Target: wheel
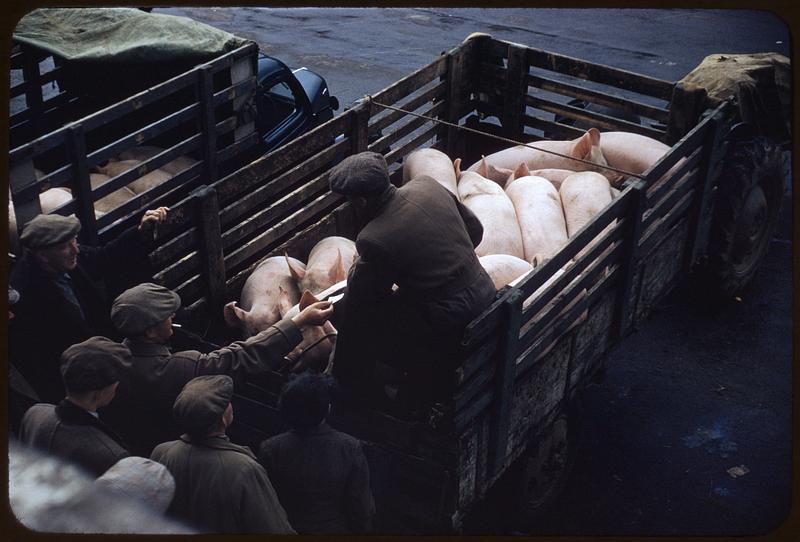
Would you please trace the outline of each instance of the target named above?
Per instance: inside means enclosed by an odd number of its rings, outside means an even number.
[[[754,276],[768,248],[779,218],[783,194],[783,167],[780,147],[762,136],[745,141],[732,142],[721,172],[715,212],[710,231],[706,279],[717,297],[728,298],[740,292]]]

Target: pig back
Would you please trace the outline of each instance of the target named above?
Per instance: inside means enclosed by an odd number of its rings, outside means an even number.
[[[239,302],[242,309],[253,312],[257,311],[269,314],[269,317],[262,321],[262,325],[269,326],[280,320],[286,311],[300,300],[300,292],[296,283],[292,276],[284,256],[276,256],[265,259],[251,274],[247,279],[242,289]],[[298,260],[291,258],[293,264],[305,268],[304,264]],[[282,296],[283,292],[287,296]]]
[[[608,179],[599,173],[591,172],[580,172],[569,176],[563,182],[559,192],[564,211],[568,236],[572,237],[597,214],[612,201],[612,195]]]
[[[481,264],[488,273],[494,284],[495,288],[500,289],[531,271],[533,267],[530,263],[518,257],[506,254],[493,254],[491,255],[481,256],[479,260]]]
[[[670,147],[652,138],[638,134],[627,132],[603,132],[601,142],[601,149],[609,165],[613,167],[637,174],[641,174],[650,168],[668,152]]]
[[[458,198],[457,182],[455,170],[453,162],[444,152],[431,148],[424,148],[411,153],[403,160],[403,184],[422,175],[427,175],[435,180]]]
[[[505,190],[513,203],[518,218],[523,241],[524,253],[524,259],[536,267],[551,257],[567,243],[567,230],[560,198],[554,186],[546,178],[531,176],[528,176],[513,180]]]
[[[477,216],[483,227],[483,237],[481,243],[474,249],[479,256],[491,254],[509,254],[523,259],[524,254],[521,233],[513,203],[503,189],[496,183],[474,172],[467,171],[462,174],[458,184],[458,190],[462,203]]]

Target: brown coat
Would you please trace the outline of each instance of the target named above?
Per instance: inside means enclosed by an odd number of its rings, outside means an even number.
[[[168,512],[198,527],[221,533],[261,533],[294,534],[266,472],[248,448],[231,443],[227,438],[222,436],[210,437],[195,441],[187,435],[183,435],[179,440],[163,443],[154,449],[150,458],[165,465],[175,479],[177,489]]]
[[[182,433],[172,418],[173,403],[185,384],[196,376],[215,374],[227,374],[240,381],[245,375],[260,373],[278,366],[285,355],[301,342],[302,336],[296,325],[289,318],[244,341],[239,341],[207,354],[192,350],[172,353],[167,346],[126,339],[122,342],[131,350],[132,356],[131,364],[122,375],[116,398],[103,413],[103,418],[130,443],[132,453],[146,457],[157,444],[178,438]]]
[[[84,410],[65,399],[58,405],[40,403],[33,406],[25,413],[21,423],[20,440],[41,450],[75,463],[96,477],[102,474],[119,460],[130,455],[121,439],[109,427]]]

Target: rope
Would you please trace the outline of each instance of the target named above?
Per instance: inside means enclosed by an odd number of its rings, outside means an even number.
[[[523,146],[546,153],[583,163],[598,168],[615,172],[627,176],[645,179],[644,175],[634,173],[606,165],[602,165],[586,160],[566,155],[550,150],[537,147],[511,139],[484,132],[478,130],[439,119],[416,113],[393,106],[374,101],[371,95],[366,95],[365,97],[369,103],[384,108],[400,112],[460,130],[471,132],[480,135],[516,145]]]

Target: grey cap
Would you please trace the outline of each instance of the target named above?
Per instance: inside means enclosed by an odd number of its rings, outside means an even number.
[[[96,485],[144,502],[163,513],[167,510],[173,498],[175,490],[175,480],[165,466],[152,460],[135,456],[122,458],[94,481]]]
[[[102,336],[95,336],[69,347],[62,353],[60,369],[64,385],[68,392],[80,393],[99,390],[119,380],[122,368],[131,364],[131,351],[125,346]]]
[[[205,375],[190,380],[184,387],[176,399],[173,406],[173,417],[183,430],[191,435],[201,434],[210,428],[219,420],[229,404],[233,396],[233,381],[231,377],[226,375]]]
[[[81,228],[81,223],[75,216],[63,216],[55,214],[40,214],[33,218],[24,228],[20,237],[20,240],[25,247],[31,249],[41,249],[50,247],[71,239],[77,236]]]
[[[387,164],[383,154],[367,151],[349,156],[331,169],[329,176],[330,188],[332,192],[348,196],[375,196],[381,194],[390,184]]]
[[[181,303],[179,295],[168,288],[152,283],[143,283],[125,291],[114,300],[111,310],[111,320],[116,329],[129,338],[141,335],[148,328],[165,320],[177,311]]]

